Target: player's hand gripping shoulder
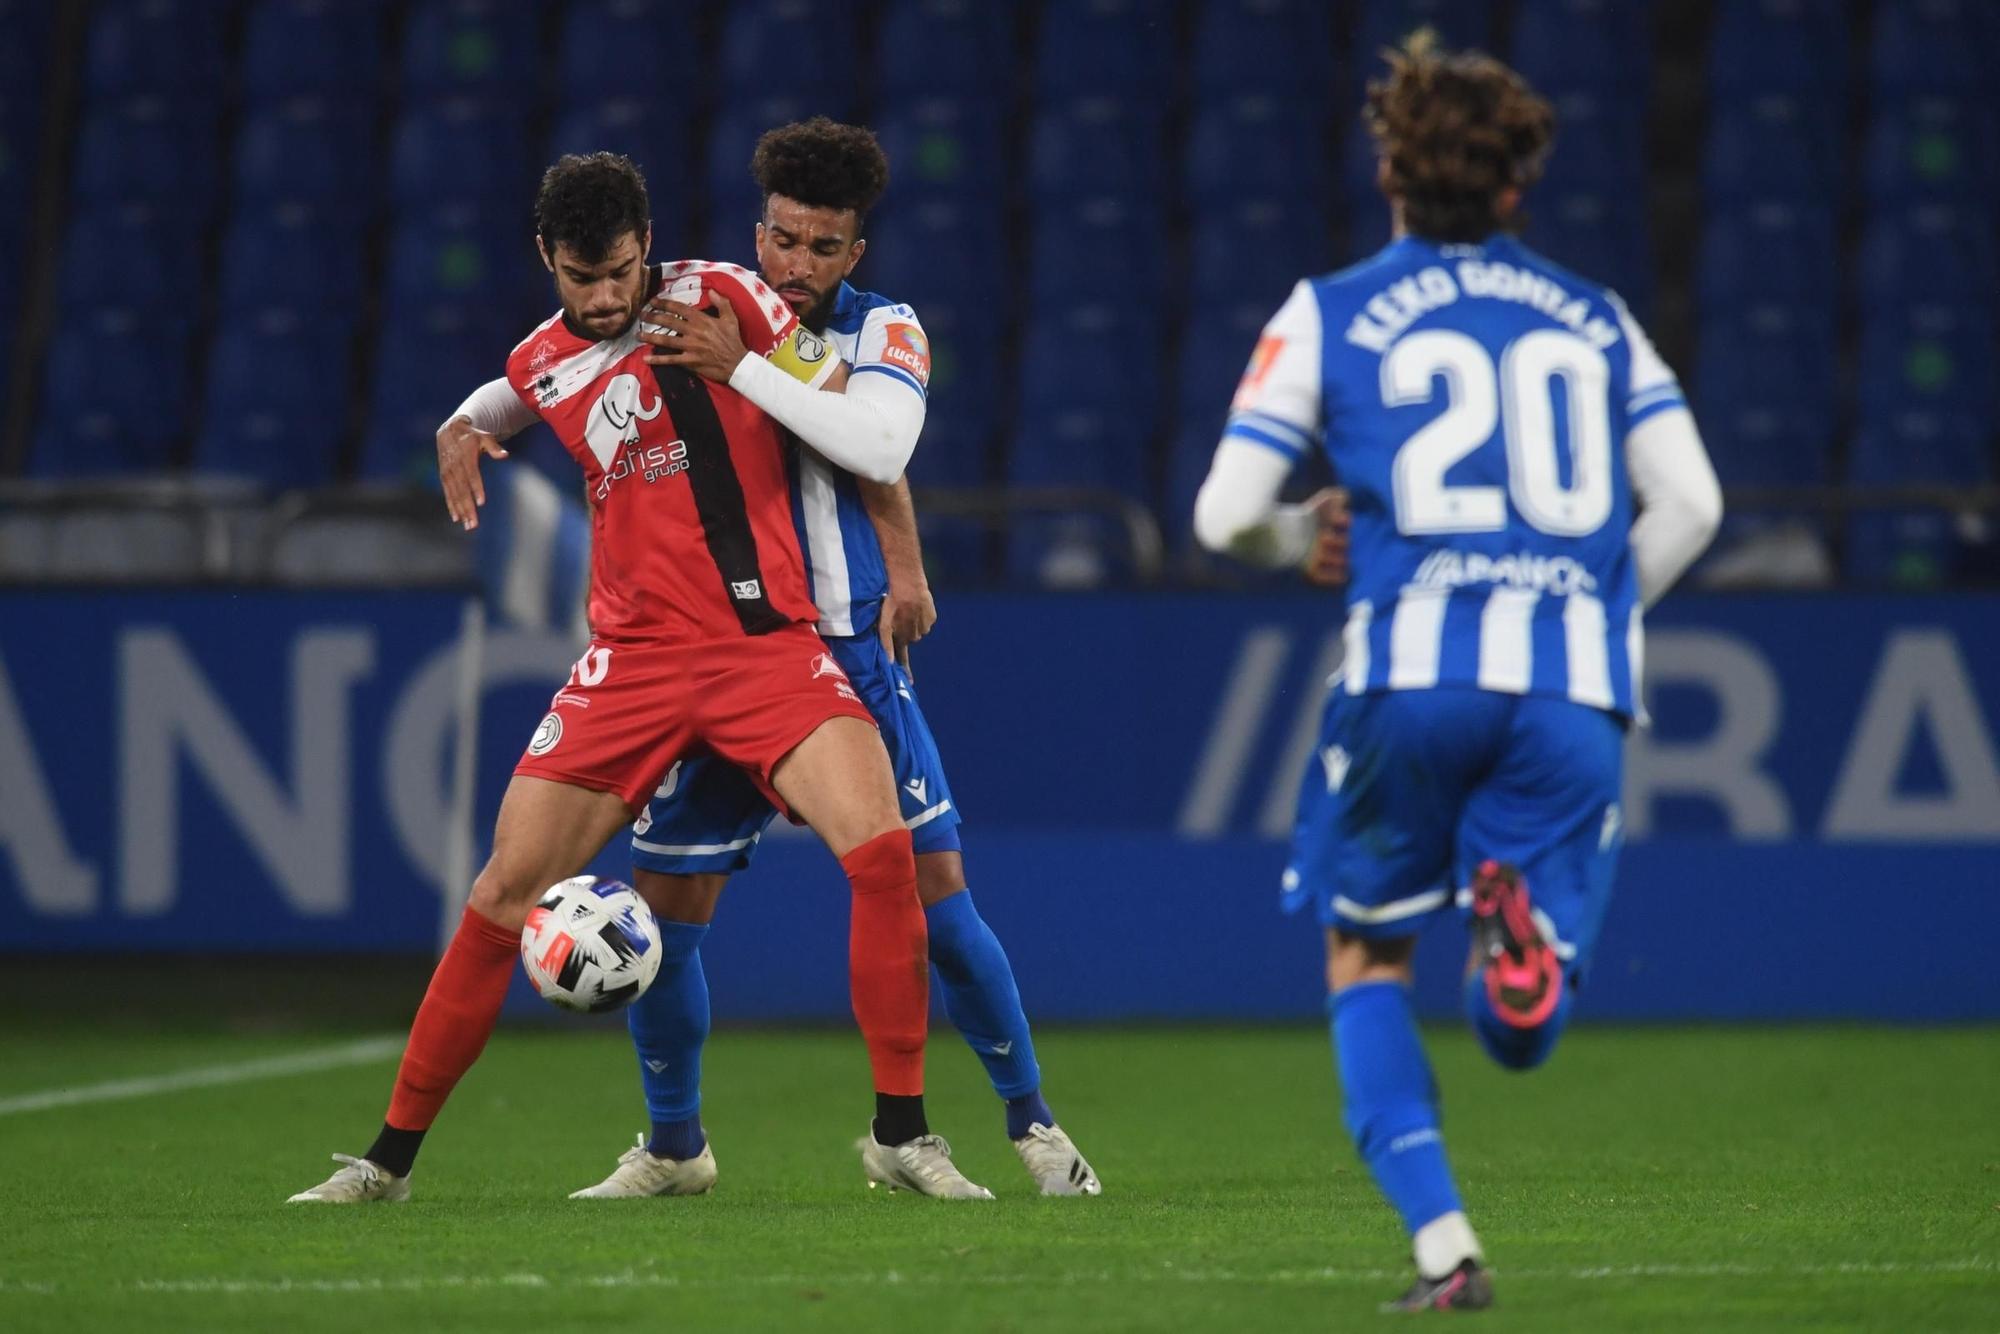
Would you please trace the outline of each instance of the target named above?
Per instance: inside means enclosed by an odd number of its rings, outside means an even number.
[[[652,348],[644,358],[649,364],[675,366],[711,381],[725,384],[750,351],[742,337],[740,323],[732,304],[713,289],[704,292],[701,307],[657,295],[642,309],[637,337]]]
[[[481,456],[504,460],[509,454],[494,433],[478,428],[466,416],[454,416],[437,429],[436,440],[439,473],[450,517],[468,531],[477,527],[478,508],[486,502],[480,471]]]

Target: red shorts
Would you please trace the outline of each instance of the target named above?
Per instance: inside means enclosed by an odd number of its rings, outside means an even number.
[[[813,628],[796,625],[763,635],[664,647],[591,644],[542,720],[514,773],[620,794],[635,811],[651,797],[673,763],[694,753],[710,752],[745,771],[781,813],[790,813],[769,782],[774,767],[825,721],[840,716],[876,723]]]

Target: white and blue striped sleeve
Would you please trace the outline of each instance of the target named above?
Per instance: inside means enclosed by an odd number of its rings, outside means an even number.
[[[1617,313],[1620,328],[1628,346],[1630,363],[1629,394],[1626,405],[1628,430],[1655,414],[1671,408],[1687,406],[1685,396],[1672,370],[1659,355],[1648,337],[1620,298],[1614,293],[1607,292],[1607,298]]]
[[[1309,282],[1301,281],[1264,329],[1233,400],[1224,439],[1238,439],[1268,448],[1295,464],[1315,447],[1322,435],[1322,317],[1319,302]]]

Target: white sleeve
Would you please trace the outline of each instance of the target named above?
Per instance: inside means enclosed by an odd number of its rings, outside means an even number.
[[[1197,497],[1194,516],[1194,534],[1204,547],[1262,567],[1281,568],[1300,564],[1309,555],[1319,521],[1305,505],[1278,505],[1278,497],[1294,466],[1288,458],[1264,446],[1225,436],[1218,446],[1210,471]]]
[[[1626,465],[1639,511],[1629,534],[1643,604],[1655,604],[1710,543],[1722,518],[1722,500],[1719,485],[1690,412],[1684,408],[1652,412],[1627,434]]]
[[[799,381],[755,353],[747,353],[730,377],[729,386],[772,416],[837,467],[882,484],[894,483],[903,475],[923,425],[926,409],[923,397],[884,375],[851,375],[845,393],[826,393]]]
[[[1626,405],[1628,429],[1634,428],[1654,414],[1686,405],[1685,396],[1672,370],[1659,355],[1648,337],[1620,298],[1614,293],[1607,292],[1607,298],[1616,312],[1629,354],[1629,394]]]
[[[470,395],[439,429],[458,417],[466,417],[476,429],[487,432],[504,441],[535,423],[540,418],[516,393],[505,377],[483,384]]]
[[[1238,439],[1269,449],[1295,464],[1321,440],[1323,424],[1322,313],[1311,283],[1302,280],[1263,330],[1232,403],[1224,439]]]

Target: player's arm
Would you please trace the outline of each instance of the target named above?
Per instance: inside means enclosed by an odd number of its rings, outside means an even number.
[[[801,329],[793,316],[788,327],[766,329],[767,310],[754,294],[770,290],[753,278],[754,290],[743,284],[718,284],[705,294],[700,308],[672,299],[656,299],[643,313],[640,338],[653,346],[647,360],[657,364],[677,365],[714,382],[725,383],[787,427],[834,465],[868,480],[888,484],[901,477],[915,446],[924,418],[924,399],[882,376],[853,374],[817,337]],[[746,343],[745,331],[755,339],[769,332],[768,349]],[[751,290],[751,300],[740,300],[737,289]],[[649,332],[647,322],[659,326],[665,333]],[[842,390],[836,394],[820,394],[819,389]],[[744,323],[744,305],[752,312]]]
[[[1627,404],[1626,465],[1638,511],[1629,534],[1642,603],[1649,607],[1658,601],[1711,542],[1720,524],[1723,506],[1719,483],[1677,381],[1625,306],[1613,298],[1630,354],[1630,394]]]
[[[485,493],[479,470],[481,456],[504,459],[509,455],[500,443],[537,421],[537,414],[521,400],[504,376],[479,387],[438,429],[436,436],[439,473],[451,518],[467,530],[478,527],[477,509],[485,503]]]
[[[889,588],[877,624],[886,649],[898,660],[905,660],[907,647],[931,632],[938,615],[922,561],[920,540],[907,478],[886,485],[862,479],[856,485],[882,549]]]
[[[1230,418],[1196,502],[1194,521],[1195,536],[1206,548],[1268,569],[1300,565],[1311,557],[1324,520],[1345,509],[1327,492],[1297,506],[1280,504],[1280,495],[1295,466],[1318,439],[1321,415],[1320,310],[1309,284],[1301,282],[1265,329],[1239,387]]]

